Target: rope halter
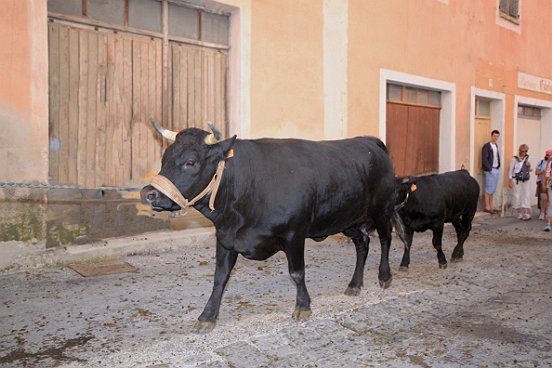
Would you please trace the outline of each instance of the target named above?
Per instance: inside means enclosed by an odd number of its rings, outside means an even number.
[[[208,185],[196,196],[193,199],[189,200],[184,197],[180,191],[169,179],[164,176],[160,175],[155,176],[152,180],[151,185],[169,198],[181,207],[182,211],[194,205],[198,201],[207,195],[211,194],[209,201],[209,208],[213,211],[215,210],[214,203],[219,187],[225,166],[225,160],[222,160],[218,163],[216,171]]]

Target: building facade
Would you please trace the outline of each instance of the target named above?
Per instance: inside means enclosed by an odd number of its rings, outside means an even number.
[[[134,200],[136,189],[158,171],[164,144],[149,127],[148,116],[155,116],[173,130],[191,126],[205,127],[209,119],[216,122],[226,135],[237,134],[239,138],[286,137],[313,139],[336,139],[368,134],[380,137],[388,146],[398,175],[428,174],[466,168],[481,181],[480,150],[494,128],[501,132],[499,144],[503,160],[501,188],[510,158],[524,142],[535,160],[552,146],[552,2],[545,0],[496,0],[474,1],[444,0],[109,0],[4,0],[0,5],[0,90],[0,200],[9,204],[0,215],[5,240],[47,238],[53,229],[59,245],[67,223],[51,221],[51,203],[62,205],[66,198],[76,201]],[[91,233],[90,227],[78,225],[71,239]],[[509,201],[506,189],[494,197],[498,205]],[[34,220],[39,231],[13,225]]]

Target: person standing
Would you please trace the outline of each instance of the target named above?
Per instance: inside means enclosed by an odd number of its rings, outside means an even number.
[[[548,200],[548,204],[546,212],[546,224],[543,230],[549,232],[552,230],[552,149],[550,149],[545,152],[548,156],[547,162],[544,171],[542,175],[542,192],[541,196],[546,196]]]
[[[512,157],[509,169],[509,187],[513,189],[512,207],[516,212],[517,218],[521,220],[531,220],[530,209],[530,198],[531,188],[529,178],[530,180],[530,171],[532,171],[530,159],[528,152],[529,147],[525,143],[519,146],[518,155]]]
[[[552,150],[548,150],[545,154],[544,158],[539,161],[535,169],[536,181],[536,192],[535,196],[537,197],[537,206],[539,210],[539,220],[543,220],[545,219],[548,201],[547,202],[546,187],[543,191],[542,184],[542,177],[546,166],[547,160],[549,156],[548,152]],[[544,196],[541,194],[545,194]]]
[[[494,209],[493,196],[496,190],[499,178],[500,158],[497,143],[500,133],[497,129],[491,132],[491,140],[484,145],[482,149],[482,167],[483,165],[485,187],[484,189],[485,207],[484,211],[492,214],[499,212]]]

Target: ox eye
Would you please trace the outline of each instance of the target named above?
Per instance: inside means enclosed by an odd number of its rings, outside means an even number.
[[[184,165],[186,166],[184,167],[191,167],[195,166],[196,162],[195,160],[191,159],[190,159],[186,161]]]

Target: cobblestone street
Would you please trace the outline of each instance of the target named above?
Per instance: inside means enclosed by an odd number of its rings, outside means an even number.
[[[378,287],[377,272],[380,251],[377,237],[372,237],[365,275],[365,286],[358,297],[343,295],[354,268],[354,246],[342,237],[332,237],[321,243],[308,242],[306,256],[307,286],[312,298],[312,317],[299,323],[291,318],[295,302],[295,288],[288,275],[285,256],[281,253],[263,262],[250,261],[240,257],[224,296],[217,327],[206,336],[192,333],[192,327],[210,294],[214,269],[214,241],[200,245],[186,245],[186,238],[178,249],[128,256],[123,259],[138,268],[140,272],[85,278],[66,267],[33,268],[1,276],[0,333],[0,366],[126,367],[373,367],[535,367],[552,366],[552,237],[542,231],[543,221],[520,222],[512,218],[478,216],[465,246],[464,261],[439,269],[430,233],[415,234],[409,272],[400,272],[398,268],[402,254],[402,244],[395,237],[390,255],[394,281],[389,289],[383,290]],[[449,259],[457,237],[451,227],[446,226],[443,247]]]

